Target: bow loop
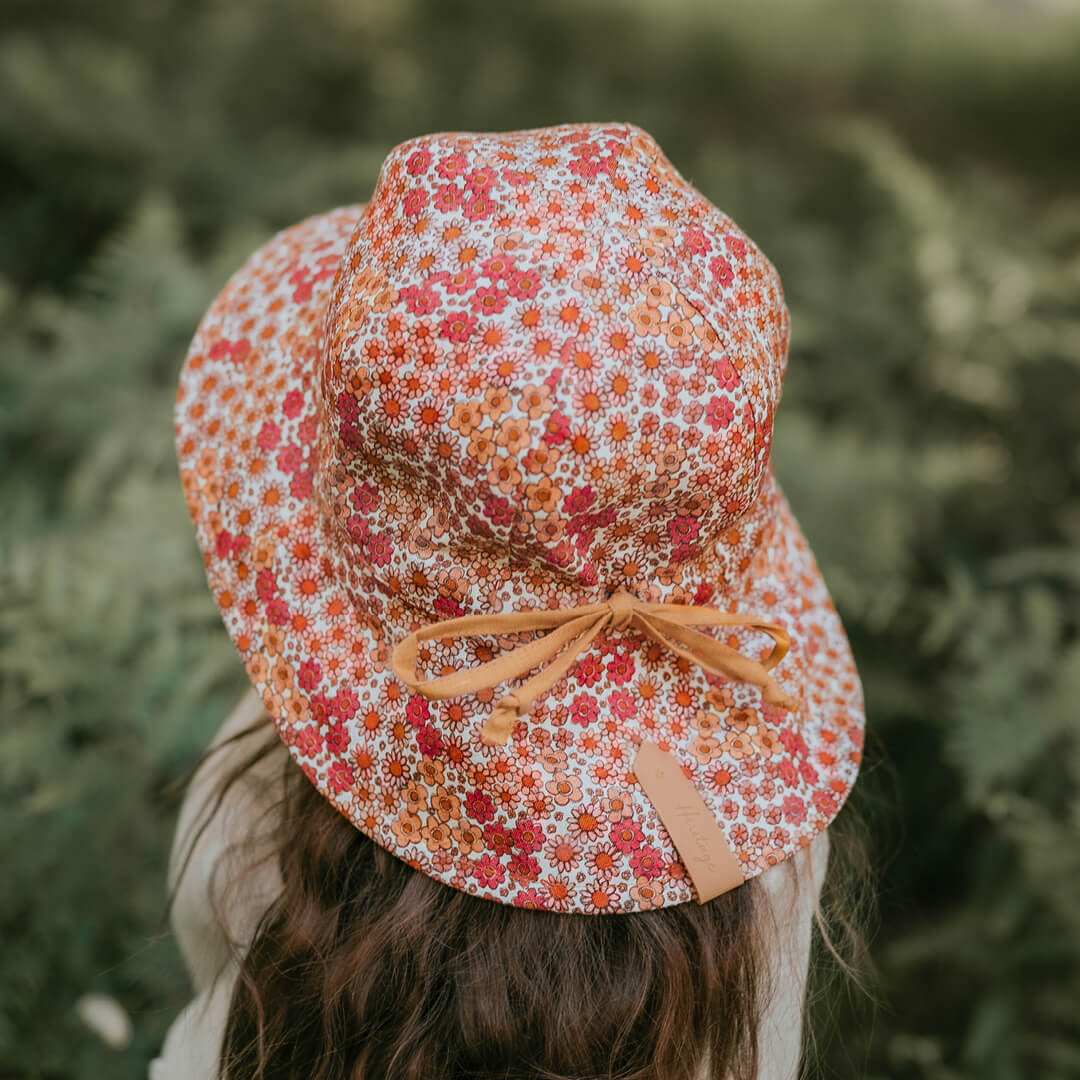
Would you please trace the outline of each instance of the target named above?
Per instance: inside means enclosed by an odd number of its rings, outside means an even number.
[[[767,673],[786,655],[790,639],[785,628],[754,616],[724,612],[714,607],[644,602],[621,588],[603,602],[563,609],[527,609],[515,612],[466,616],[435,623],[404,637],[393,650],[392,667],[403,684],[432,700],[475,692],[520,676],[542,665],[541,670],[524,684],[499,699],[480,733],[484,743],[506,745],[516,720],[527,712],[534,701],[568,672],[597,635],[605,628],[622,631],[634,626],[674,652],[711,673],[760,686],[764,700],[785,709],[798,710],[803,704],[798,696],[785,694]],[[550,632],[471,669],[464,669],[432,679],[421,679],[415,670],[419,643],[437,638],[462,637],[546,629]],[[753,659],[688,626],[692,625],[745,625],[769,634],[777,644],[764,662]]]

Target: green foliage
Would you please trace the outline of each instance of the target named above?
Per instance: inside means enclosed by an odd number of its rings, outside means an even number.
[[[0,46],[0,589],[0,930],[5,946],[0,995],[0,1072],[16,1077],[139,1078],[189,989],[162,920],[165,862],[177,800],[164,791],[192,760],[247,682],[208,593],[174,464],[171,408],[180,361],[200,316],[228,275],[272,229],[368,195],[383,156],[393,143],[428,130],[496,130],[583,119],[631,119],[652,131],[682,171],[758,240],[780,270],[792,316],[792,354],[775,432],[774,464],[849,630],[865,686],[869,721],[867,763],[851,803],[870,818],[881,874],[878,1015],[855,1003],[816,1008],[841,1033],[823,1048],[820,1076],[1062,1080],[1080,1075],[1080,606],[1080,200],[1069,191],[1079,145],[1061,135],[1080,103],[1077,21],[995,7],[833,0],[765,5],[554,3],[501,20],[490,5],[287,0],[9,4]],[[125,1052],[108,1051],[73,1018],[72,1003],[86,991],[109,992],[133,1015],[136,1039]]]

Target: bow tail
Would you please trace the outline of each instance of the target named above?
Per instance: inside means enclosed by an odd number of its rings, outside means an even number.
[[[765,701],[791,711],[797,711],[803,706],[799,695],[786,695],[769,674],[767,664],[750,658],[707,635],[654,614],[639,612],[637,616],[655,637],[673,651],[710,672],[738,681],[751,683],[760,687]],[[768,660],[786,651],[786,634]]]
[[[481,729],[481,740],[488,745],[508,743],[515,721],[528,710],[534,700],[543,694],[570,670],[581,654],[609,621],[610,615],[606,611],[599,616],[589,614],[564,625],[544,638],[543,642],[549,649],[548,655],[553,655],[556,649],[567,639],[577,634],[555,659],[524,684],[501,697]]]

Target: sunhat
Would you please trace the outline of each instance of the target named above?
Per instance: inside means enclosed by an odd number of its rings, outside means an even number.
[[[290,754],[321,793],[362,832],[416,869],[465,893],[521,907],[593,914],[625,913],[714,898],[793,856],[836,818],[859,773],[865,721],[863,692],[846,634],[817,564],[773,472],[769,448],[787,360],[789,320],[777,271],[749,237],[676,171],[652,137],[632,123],[585,123],[502,133],[439,133],[406,140],[388,153],[369,201],[315,215],[271,237],[230,279],[199,325],[182,370],[174,415],[180,472],[213,595],[249,675]]]

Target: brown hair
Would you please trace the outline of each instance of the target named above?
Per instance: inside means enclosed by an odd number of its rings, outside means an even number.
[[[776,988],[770,976],[768,900],[759,877],[710,901],[605,917],[516,908],[470,895],[428,877],[378,845],[338,812],[286,755],[271,844],[259,852],[251,838],[243,843],[248,871],[265,859],[276,859],[284,888],[259,921],[250,945],[229,944],[239,972],[232,994],[218,1067],[221,1080],[571,1080],[605,1077],[611,1080],[753,1080],[758,1074],[760,1020]],[[862,822],[846,808],[830,829],[830,867],[816,913],[811,987],[820,980],[828,955],[859,987],[869,966],[863,922],[874,902]],[[197,841],[233,785],[281,743],[273,727],[249,756],[226,774],[180,868],[182,877]],[[203,754],[186,778],[216,751],[267,729],[266,717]],[[222,891],[211,888],[211,904],[223,930]]]

